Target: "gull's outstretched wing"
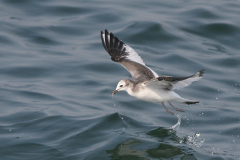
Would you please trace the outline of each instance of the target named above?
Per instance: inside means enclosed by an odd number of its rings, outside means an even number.
[[[120,63],[122,66],[128,70],[136,83],[145,82],[158,77],[158,75],[151,69],[145,65],[145,64],[139,55],[130,47],[123,42],[121,41],[111,33],[109,33],[106,29],[104,34],[101,30],[101,35],[102,43],[105,49],[109,54],[111,57],[112,61]]]
[[[184,87],[189,86],[192,82],[197,81],[201,79],[204,73],[204,70],[202,70],[191,76],[185,77],[177,77],[161,76],[157,78],[155,78],[147,82],[143,83],[143,85],[151,89],[162,89],[169,90],[180,89]]]

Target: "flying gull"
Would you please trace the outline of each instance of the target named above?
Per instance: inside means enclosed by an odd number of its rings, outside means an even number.
[[[102,43],[105,49],[111,57],[112,61],[120,63],[125,69],[129,71],[133,79],[133,80],[128,79],[124,79],[119,82],[116,88],[117,89],[112,92],[112,96],[119,91],[126,91],[130,95],[137,98],[137,99],[150,102],[161,103],[167,112],[173,115],[173,112],[167,109],[164,104],[166,102],[171,106],[177,111],[184,112],[182,109],[177,108],[173,106],[170,102],[178,102],[190,105],[191,104],[195,104],[200,102],[198,101],[186,99],[181,97],[176,93],[173,90],[182,88],[188,86],[193,82],[201,79],[204,73],[204,69],[198,72],[191,76],[185,77],[158,76],[158,74],[148,67],[146,65],[138,54],[132,48],[121,41],[111,33],[109,33],[106,29],[104,34],[101,30],[101,35]]]

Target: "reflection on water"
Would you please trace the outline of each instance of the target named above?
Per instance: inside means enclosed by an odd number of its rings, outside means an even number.
[[[139,141],[140,140],[129,140],[127,141],[117,145],[114,149],[105,151],[111,156],[108,156],[114,159],[121,159],[142,160],[149,160],[153,158],[160,158],[158,159],[165,158],[163,159],[174,157],[182,159],[187,159],[189,158],[195,160],[196,158],[192,153],[188,153],[190,149],[188,148],[184,149],[181,147],[177,147],[173,145],[164,143],[161,143],[154,147],[149,146],[147,143]]]
[[[147,133],[147,134],[152,136],[154,137],[158,137],[157,141],[164,142],[167,140],[171,142],[182,144],[186,144],[186,145],[200,148],[203,144],[205,140],[204,139],[200,139],[199,141],[200,133],[196,132],[193,136],[185,135],[187,136],[180,137],[176,134],[177,132],[175,130],[171,129],[165,129],[161,127],[160,128],[153,130]]]
[[[131,157],[133,158],[142,157],[144,155],[145,151],[146,150],[141,151],[136,149],[132,149],[129,147],[135,146],[139,144],[142,144],[143,142],[136,140],[130,140],[126,142],[124,142],[122,143],[117,145],[114,149],[110,150],[108,150],[105,152],[112,154],[110,157],[113,159],[117,159],[122,157],[126,157],[126,155],[129,159]]]
[[[196,150],[195,152],[194,147],[200,148],[205,140],[197,140],[201,133],[195,133],[195,135],[191,136],[186,136],[182,137],[182,138],[178,136],[176,130],[172,129],[168,129],[161,127],[150,131],[145,134],[149,136],[147,138],[145,137],[142,142],[138,139],[132,138],[117,145],[112,149],[106,151],[112,159],[137,159],[135,160],[141,159],[164,158],[164,159],[174,157],[181,159],[189,159],[189,158],[194,160],[198,158],[195,157]],[[181,145],[176,145],[176,143],[180,144]],[[181,121],[180,122],[178,121],[179,125]]]
[[[183,148],[173,146],[173,145],[161,143],[157,148],[147,150],[148,156],[152,157],[153,158],[166,158],[164,159],[168,158],[175,157],[179,159],[186,159],[186,157],[189,159],[195,160],[197,158],[194,155],[186,153]]]

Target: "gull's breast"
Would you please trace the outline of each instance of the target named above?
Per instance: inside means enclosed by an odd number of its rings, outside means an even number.
[[[134,91],[129,91],[128,94],[140,100],[151,102],[154,102],[159,103],[163,102],[163,98],[151,90],[147,88],[143,87],[145,88],[141,88],[140,90],[133,92]]]

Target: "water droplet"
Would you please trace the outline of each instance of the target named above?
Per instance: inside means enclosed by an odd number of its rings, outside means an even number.
[[[200,133],[196,132],[195,135],[197,137],[201,136],[200,135]]]

